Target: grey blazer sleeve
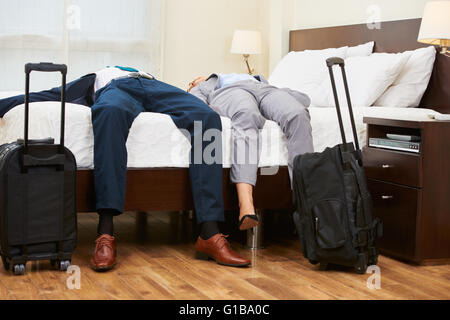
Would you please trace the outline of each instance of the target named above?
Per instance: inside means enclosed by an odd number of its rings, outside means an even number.
[[[209,98],[210,94],[214,91],[217,85],[218,79],[218,77],[214,74],[213,74],[205,81],[199,84],[189,92],[204,102],[209,105]]]
[[[197,86],[193,88],[190,92],[191,94],[195,96],[201,100],[205,103],[208,104],[207,97],[202,91],[199,84]]]

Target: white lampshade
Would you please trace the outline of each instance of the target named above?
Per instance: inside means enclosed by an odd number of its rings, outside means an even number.
[[[257,31],[240,30],[236,30],[233,37],[232,45],[231,49],[231,53],[240,54],[261,54],[262,48],[261,50],[262,44],[261,46],[262,41],[261,32]]]
[[[440,45],[450,39],[450,1],[431,1],[426,4],[424,13],[419,34],[418,41],[423,43],[436,45]]]

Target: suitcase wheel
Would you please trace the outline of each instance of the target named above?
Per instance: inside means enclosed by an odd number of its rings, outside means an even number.
[[[377,265],[378,261],[378,258],[376,257],[369,259],[369,261],[368,265],[372,266],[373,265]]]
[[[357,263],[354,268],[356,273],[361,274],[365,274],[368,266],[367,264],[366,255],[364,254],[359,254]]]
[[[377,265],[378,263],[378,258],[379,257],[375,256],[370,258],[369,259],[368,265],[372,266],[373,265]]]
[[[63,261],[53,259],[49,261],[51,262],[50,263],[53,268],[56,268],[61,271],[67,271],[68,267],[70,266],[71,262],[70,260],[61,260]]]
[[[326,271],[328,267],[328,263],[322,263],[324,262],[320,263],[319,270],[322,271]]]
[[[317,265],[319,262],[315,260],[310,259],[309,262],[314,265]]]
[[[61,271],[67,271],[67,270],[69,267],[71,263],[71,261],[69,260],[62,260],[64,261],[59,261],[59,265],[58,263],[59,269]]]
[[[13,266],[13,271],[14,275],[24,275],[26,270],[25,264],[17,264]]]
[[[10,267],[10,263],[7,261],[6,257],[2,256],[2,262],[5,270],[8,271],[9,271]]]

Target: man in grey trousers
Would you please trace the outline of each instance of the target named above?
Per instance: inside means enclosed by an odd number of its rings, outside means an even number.
[[[253,188],[256,184],[260,150],[260,131],[264,126],[266,119],[274,121],[280,126],[287,140],[289,174],[292,182],[292,170],[294,157],[300,154],[313,152],[312,132],[308,108],[310,104],[310,98],[303,93],[285,88],[281,89],[270,85],[262,76],[253,76],[246,74],[231,74],[214,74],[208,77],[199,77],[189,84],[189,92],[207,104],[220,115],[230,118],[232,123],[233,155],[233,161],[231,171],[231,181],[236,184],[240,208],[239,225],[240,231],[255,227],[259,223],[253,204]]]

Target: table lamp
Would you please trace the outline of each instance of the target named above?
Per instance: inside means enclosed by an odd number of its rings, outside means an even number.
[[[234,33],[231,50],[231,53],[237,54],[241,54],[244,56],[244,60],[246,64],[249,74],[252,75],[254,71],[249,64],[249,56],[253,54],[261,54],[262,48],[262,44],[261,46],[262,41],[261,32],[257,31],[241,30],[236,30]]]
[[[419,34],[418,39],[419,42],[439,46],[441,50],[440,53],[450,58],[450,50],[449,52],[450,44],[450,1],[431,1],[426,4]]]

